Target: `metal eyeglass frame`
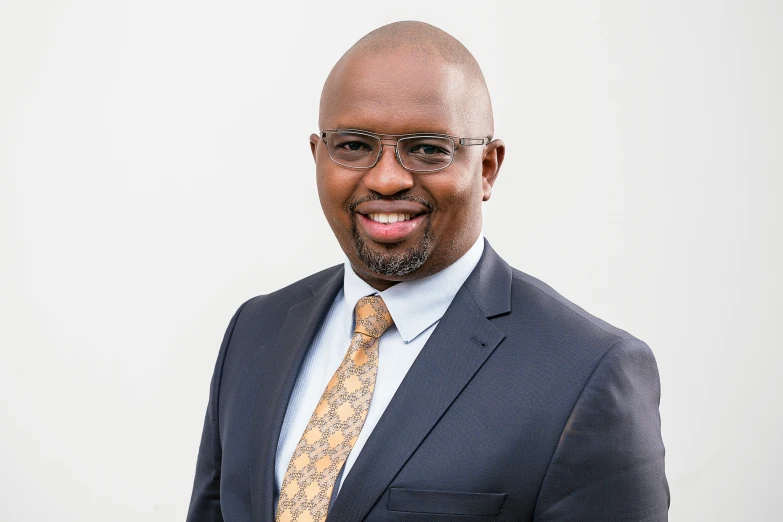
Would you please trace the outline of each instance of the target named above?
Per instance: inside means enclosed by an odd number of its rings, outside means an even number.
[[[445,169],[453,163],[454,157],[453,154],[450,161],[447,165],[433,169],[422,170],[409,168],[405,166],[399,154],[399,142],[404,139],[417,137],[422,138],[447,138],[451,140],[454,146],[453,148],[454,152],[461,147],[466,146],[485,145],[490,142],[490,138],[470,138],[434,133],[392,134],[379,135],[368,131],[357,129],[325,129],[320,131],[320,137],[327,146],[327,153],[330,159],[337,164],[344,167],[354,169],[369,169],[375,166],[379,162],[383,152],[384,145],[383,140],[397,139],[394,145],[395,151],[395,155],[400,165],[407,170],[411,172],[433,172]],[[356,166],[346,165],[334,159],[329,152],[328,144],[326,140],[327,133],[344,132],[358,134],[378,139],[381,145],[377,156],[372,165],[366,166]]]

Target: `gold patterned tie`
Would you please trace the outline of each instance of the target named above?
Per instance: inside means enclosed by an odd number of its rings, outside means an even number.
[[[385,304],[380,296],[368,296],[359,300],[355,308],[356,328],[347,352],[341,364],[329,382],[290,460],[281,488],[275,522],[322,522],[326,519],[331,495],[337,476],[360,434],[368,412],[375,385],[378,366],[378,346],[380,337],[393,321]]]

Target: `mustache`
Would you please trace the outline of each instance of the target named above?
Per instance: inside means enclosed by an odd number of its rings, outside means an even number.
[[[364,196],[354,201],[347,207],[352,213],[358,205],[370,201],[382,200],[395,201],[408,201],[420,204],[426,207],[429,212],[433,211],[434,207],[430,202],[423,198],[418,196],[407,194],[397,194],[388,197],[384,197],[378,194],[374,194],[370,195]]]

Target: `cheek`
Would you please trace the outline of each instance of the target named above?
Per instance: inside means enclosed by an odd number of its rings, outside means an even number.
[[[461,172],[458,176],[444,177],[431,184],[430,192],[436,199],[439,210],[442,214],[442,218],[451,221],[469,221],[475,213],[480,212],[480,208],[483,197],[482,182],[481,175],[477,173]]]
[[[330,223],[335,223],[340,220],[349,220],[348,212],[347,208],[351,200],[351,195],[353,191],[350,179],[344,176],[340,176],[326,168],[322,166],[318,166],[317,170],[316,181],[319,198],[323,212]]]

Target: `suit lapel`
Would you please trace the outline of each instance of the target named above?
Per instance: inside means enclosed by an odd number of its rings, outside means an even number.
[[[408,459],[504,337],[504,333],[497,329],[488,318],[510,311],[511,268],[485,243],[485,250],[479,263],[455,297],[447,311],[409,370],[348,474],[328,516],[327,521],[355,521],[364,519]]]
[[[343,282],[343,271],[342,266],[319,283],[310,286],[313,296],[293,306],[289,310],[274,347],[264,362],[265,366],[252,422],[250,462],[249,466],[253,519],[262,522],[273,522],[274,515],[275,460],[279,436],[289,401],[302,363],[312,341]]]

